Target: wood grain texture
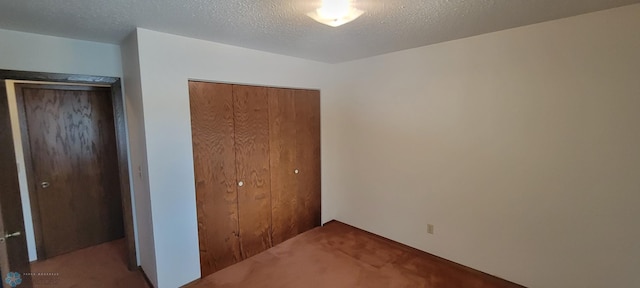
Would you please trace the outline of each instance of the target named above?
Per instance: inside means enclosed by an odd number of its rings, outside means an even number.
[[[120,238],[124,235],[117,152],[114,122],[113,108],[109,89],[86,87],[67,87],[25,84],[16,84],[16,93],[23,101],[30,145],[30,155],[33,172],[33,179],[38,183],[45,181],[51,183],[47,189],[37,185],[36,193],[38,200],[41,236],[43,240],[45,258]]]
[[[114,77],[83,75],[74,74],[52,73],[25,71],[8,70],[0,69],[0,80],[9,79],[16,80],[43,81],[75,84],[80,83],[100,85],[111,85],[113,98],[119,97],[122,98],[122,91],[114,88],[120,88],[120,78]],[[129,249],[129,268],[133,267],[137,268],[137,264],[135,246],[135,240],[133,235],[125,233]],[[133,231],[133,218],[132,214],[127,221],[127,211],[132,211],[131,203],[127,203],[130,205],[124,207],[125,227],[126,231]],[[33,216],[34,226],[39,225],[38,206],[36,201],[32,201],[37,198],[31,197],[31,209]],[[30,162],[24,163],[27,171],[27,175],[30,197],[34,190],[32,186],[34,184],[29,173],[31,167]],[[42,241],[38,228],[35,232],[38,257],[41,257],[40,250]],[[124,150],[124,153],[128,153],[128,145],[121,147],[119,144],[118,149],[119,156],[123,153],[120,149]],[[123,201],[123,205],[128,205],[124,201],[131,196],[131,191],[123,189],[122,193],[129,193],[127,197],[122,197]],[[129,167],[128,159],[125,161],[119,158],[119,165]],[[116,121],[125,121],[125,117],[121,119],[116,113]],[[129,184],[124,182],[121,178],[121,186],[129,186]],[[27,147],[27,141],[22,140],[23,147]],[[25,106],[19,106],[17,110],[22,111]],[[22,118],[23,114],[18,116]],[[28,135],[23,132],[22,135]],[[116,107],[114,102],[114,109]]]
[[[8,233],[21,232],[20,236],[9,238],[4,241],[0,242],[0,275],[4,278],[9,271],[14,272],[25,273],[30,272],[26,240],[26,236],[23,223],[23,216],[18,179],[18,171],[16,162],[8,103],[5,84],[4,80],[0,80],[0,233],[4,232]],[[9,287],[8,283],[2,281],[4,287]],[[25,283],[26,286],[31,283]],[[3,233],[0,237],[4,237]]]
[[[296,133],[297,137],[296,146],[296,160],[298,168],[300,172],[296,175],[298,184],[298,210],[296,214],[298,218],[298,233],[304,232],[320,225],[321,223],[321,190],[320,143],[320,92],[317,90],[295,90],[295,96],[296,118]]]
[[[295,236],[299,233],[298,222],[298,185],[295,172],[297,168],[296,148],[297,138],[296,111],[294,89],[268,88],[270,124],[270,160],[272,208],[272,232],[273,246]]]
[[[320,112],[319,91],[208,83],[191,81],[190,85],[190,95],[193,145],[202,275],[207,275],[261,252],[320,224]]]
[[[242,259],[238,234],[238,201],[236,185],[236,166],[234,136],[233,94],[231,85],[189,81],[189,85],[195,180],[201,269],[202,277],[238,262]]]
[[[265,250],[272,246],[271,235],[271,202],[269,146],[269,111],[267,89],[264,87],[233,85],[237,179],[245,184],[238,188],[238,207],[240,240],[243,259],[248,258]]]
[[[119,178],[123,216],[123,221],[125,238],[127,253],[127,263],[129,270],[133,271],[138,269],[135,242],[135,236],[132,206],[129,174],[130,172],[128,159],[129,159],[127,136],[126,114],[121,82],[119,79],[111,85],[111,97],[113,106],[113,110],[115,129],[115,134],[117,146]]]

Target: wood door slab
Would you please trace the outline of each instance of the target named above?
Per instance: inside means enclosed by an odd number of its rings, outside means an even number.
[[[238,200],[237,196],[234,133],[234,125],[232,85],[189,81],[193,148],[196,195],[201,271],[203,277],[236,263],[242,259],[238,234]]]
[[[24,104],[25,118],[29,139],[31,166],[33,170],[32,178],[35,182],[40,224],[41,249],[46,258],[120,238],[124,236],[113,110],[109,88],[52,86],[28,84],[16,84],[16,93]],[[39,184],[43,181],[49,183],[47,188]]]
[[[269,146],[269,107],[267,95],[267,88],[252,86],[233,85],[237,178],[243,185],[238,187],[238,207],[240,240],[243,259],[248,258],[265,250],[272,246],[271,235],[271,200]]]
[[[296,120],[295,91],[291,89],[269,88],[270,140],[270,159],[272,210],[272,228],[273,246],[291,238],[299,233],[298,222],[298,186],[296,177],[300,167],[296,167],[296,145],[297,141],[296,132]]]
[[[297,174],[298,190],[298,211],[297,211],[299,234],[320,225],[321,219],[321,192],[320,147],[320,92],[316,90],[295,90],[296,123],[297,127],[296,132],[297,137],[296,160],[299,167],[299,174]]]

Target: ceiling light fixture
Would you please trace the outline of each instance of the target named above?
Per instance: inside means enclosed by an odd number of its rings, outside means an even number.
[[[360,16],[365,12],[352,7],[352,0],[322,0],[322,6],[314,11],[308,13],[307,15],[316,21],[329,26],[336,27],[351,22]]]

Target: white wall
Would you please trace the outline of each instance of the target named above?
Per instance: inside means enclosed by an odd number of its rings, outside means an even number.
[[[640,53],[640,5],[634,5],[395,53],[332,66],[336,83],[322,94],[336,103],[329,111],[323,111],[323,127],[324,183],[335,198],[327,205],[335,205],[337,219],[434,254],[530,287],[560,288],[607,287],[640,287]],[[427,223],[435,223],[435,235],[426,234]]]
[[[143,270],[152,283],[157,287],[156,261],[150,195],[149,188],[147,161],[142,93],[140,81],[140,66],[137,34],[135,31],[126,38],[121,45],[121,50],[124,76],[125,104],[127,108],[128,130],[130,149],[130,158],[132,170],[132,184],[136,215],[135,222],[137,228],[138,252],[138,261]]]
[[[328,65],[316,62],[251,50],[146,30],[138,28],[137,35],[139,54],[144,120],[144,128],[146,140],[149,184],[157,269],[157,287],[177,287],[200,277],[200,273],[195,195],[188,87],[188,79],[287,87],[322,88]]]
[[[119,77],[122,73],[119,47],[114,45],[83,41],[5,30],[0,29],[0,69],[58,73],[82,74]],[[21,192],[27,242],[30,261],[37,259],[30,205],[23,155],[17,118],[17,111],[15,105],[15,95],[12,84],[8,82],[7,89],[12,119],[12,127],[16,152],[16,158],[19,169],[18,173]]]
[[[120,48],[116,45],[69,39],[0,29],[0,69],[75,74],[120,77],[122,74]]]

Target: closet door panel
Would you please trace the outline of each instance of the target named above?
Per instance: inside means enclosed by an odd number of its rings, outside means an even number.
[[[270,112],[270,151],[271,173],[272,219],[272,232],[273,246],[299,234],[297,210],[298,201],[297,196],[298,188],[296,176],[296,128],[295,91],[291,89],[268,88]]]
[[[296,175],[298,186],[298,210],[295,215],[298,215],[298,228],[300,233],[321,225],[321,216],[320,145],[320,92],[316,90],[296,90],[295,95],[296,123],[297,126],[296,131],[297,138],[296,143],[296,165],[300,173]]]
[[[237,178],[240,242],[243,259],[253,256],[271,247],[271,212],[269,144],[269,118],[267,88],[250,86],[233,85],[235,130],[236,160]]]
[[[231,85],[200,82],[189,82],[195,180],[201,271],[203,276],[207,275],[238,262],[241,260],[240,245],[238,237],[238,210],[237,201],[234,132],[233,102]]]

